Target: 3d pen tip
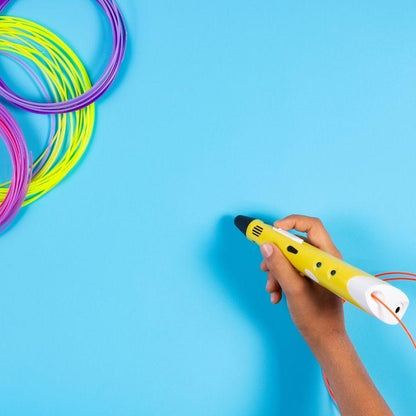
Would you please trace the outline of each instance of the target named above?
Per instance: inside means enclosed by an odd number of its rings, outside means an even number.
[[[249,224],[255,219],[247,216],[239,215],[235,217],[234,222],[234,223],[239,230],[245,235],[246,235],[246,231],[249,225]]]

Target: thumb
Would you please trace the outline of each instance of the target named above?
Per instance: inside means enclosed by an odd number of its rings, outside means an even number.
[[[271,243],[264,243],[260,249],[269,270],[273,276],[279,283],[286,295],[287,296],[300,293],[304,289],[307,284],[306,279],[302,276],[298,272],[285,257],[278,247]]]

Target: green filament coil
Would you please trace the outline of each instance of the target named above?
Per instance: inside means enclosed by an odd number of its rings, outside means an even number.
[[[25,19],[5,16],[0,16],[0,52],[9,56],[16,57],[16,61],[23,63],[28,68],[27,64],[33,64],[40,72],[41,78],[53,101],[64,101],[78,96],[91,88],[91,82],[84,66],[77,56],[69,46],[49,30],[35,23]],[[33,174],[24,205],[28,205],[47,193],[61,182],[76,165],[85,153],[92,136],[95,120],[95,106],[93,104],[85,108],[71,113],[51,115],[52,125],[56,126],[46,148],[33,164],[32,170]],[[10,182],[0,184],[0,203],[6,196]]]

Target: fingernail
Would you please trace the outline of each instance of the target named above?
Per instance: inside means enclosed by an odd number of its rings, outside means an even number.
[[[271,256],[273,252],[273,245],[270,243],[264,243],[261,247],[261,251],[263,255],[263,256],[267,258]]]
[[[271,301],[272,303],[276,303],[277,301],[277,295],[278,297],[277,293],[272,293],[271,296]]]

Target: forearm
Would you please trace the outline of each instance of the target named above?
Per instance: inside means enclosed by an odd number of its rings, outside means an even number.
[[[286,296],[287,304],[293,321],[309,345],[311,349],[327,376],[340,411],[343,416],[392,416],[393,414],[373,383],[346,333],[345,329],[342,299],[311,280],[307,279],[292,266],[283,253],[270,243],[266,243],[261,246],[263,257],[261,269],[269,272],[267,289],[271,294],[271,303],[279,303],[283,291]],[[307,232],[308,238],[311,244],[336,257],[341,258],[341,254],[335,246],[319,219],[297,215],[293,215],[274,223],[275,227],[288,231],[294,229],[301,232]]]
[[[347,334],[345,333],[339,334],[339,333],[324,338],[308,341],[311,349],[327,376],[334,394],[339,409],[342,416],[392,416],[393,414],[386,403],[369,376]]]

